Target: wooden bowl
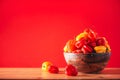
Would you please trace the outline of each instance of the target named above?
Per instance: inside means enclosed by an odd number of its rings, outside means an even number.
[[[71,64],[75,66],[79,72],[92,73],[97,73],[104,69],[108,62],[110,58],[111,53],[94,53],[88,54],[78,53],[80,54],[76,53],[64,53],[64,56],[67,64]]]

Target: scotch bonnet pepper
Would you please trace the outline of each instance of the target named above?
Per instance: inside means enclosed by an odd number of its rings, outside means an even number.
[[[51,67],[52,63],[48,61],[46,61],[42,63],[42,70],[47,71],[48,71],[50,65]]]
[[[108,49],[104,46],[97,46],[93,49],[97,52],[95,53],[106,53],[106,49]]]

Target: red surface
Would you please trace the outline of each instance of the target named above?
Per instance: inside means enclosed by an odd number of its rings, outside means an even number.
[[[119,54],[120,46],[120,40],[119,36],[120,32],[119,26],[120,28],[120,1],[118,0],[70,0],[66,1],[66,0],[59,1],[43,0],[37,0],[39,1],[33,0],[0,0],[0,67],[40,67],[42,62],[48,60],[52,62],[56,65],[60,67],[64,67],[66,64],[63,55],[63,48],[67,40],[74,38],[74,36],[78,34],[82,31],[87,27],[91,28],[95,31],[101,36],[105,36],[107,38],[112,49],[112,54],[111,58],[107,67],[120,67],[119,60],[120,62],[120,52]]]

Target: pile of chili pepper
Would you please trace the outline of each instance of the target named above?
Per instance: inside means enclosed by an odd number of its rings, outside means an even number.
[[[69,40],[66,44],[64,48],[64,52],[69,53],[81,53],[85,54],[98,53],[104,53],[109,52],[107,53],[111,52],[110,46],[109,46],[108,42],[105,37],[99,37],[96,32],[95,32],[89,28],[86,29],[81,33],[74,38],[76,39]]]

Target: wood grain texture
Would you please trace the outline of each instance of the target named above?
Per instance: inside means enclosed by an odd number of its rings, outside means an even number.
[[[47,72],[41,70],[41,68],[0,68],[0,79],[120,79],[120,68],[105,68],[101,73],[95,74],[88,74],[79,72],[77,76],[68,76],[64,74],[64,68],[60,68],[60,72],[58,74],[54,74]]]

